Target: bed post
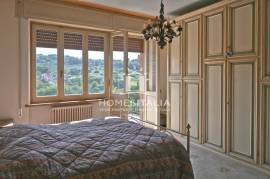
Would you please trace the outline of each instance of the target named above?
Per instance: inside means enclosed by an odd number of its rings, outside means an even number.
[[[189,123],[186,128],[187,128],[187,151],[190,158],[190,129],[191,127]]]

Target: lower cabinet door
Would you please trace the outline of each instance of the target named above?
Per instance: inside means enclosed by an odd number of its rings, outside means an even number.
[[[230,87],[230,97],[231,101],[230,106],[230,126],[231,152],[236,154],[250,158],[254,158],[254,141],[255,137],[254,126],[255,125],[254,116],[255,92],[254,94],[255,89],[254,74],[254,63],[250,62],[240,63],[235,62],[230,65],[231,69],[229,72],[231,76]]]

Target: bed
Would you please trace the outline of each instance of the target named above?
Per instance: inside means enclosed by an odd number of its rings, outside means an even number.
[[[115,118],[102,119],[90,119],[71,124],[66,123],[55,125],[15,125],[10,127],[0,128],[0,178],[77,178],[102,179],[110,178],[114,179],[128,178],[135,179],[139,178],[156,179],[175,179],[190,179],[194,178],[193,172],[188,153],[182,144],[166,133],[151,129],[137,123]]]

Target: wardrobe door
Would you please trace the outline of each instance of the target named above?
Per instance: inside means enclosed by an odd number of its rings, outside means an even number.
[[[205,129],[206,133],[205,142],[210,145],[219,149],[223,149],[224,145],[224,132],[223,128],[225,124],[224,113],[225,115],[224,106],[224,84],[223,86],[224,80],[224,62],[219,62],[221,63],[214,62],[216,63],[206,64],[205,67],[205,122]]]
[[[239,55],[248,55],[255,54],[256,50],[255,48],[256,40],[256,25],[257,25],[255,20],[256,18],[256,8],[255,6],[256,4],[254,0],[245,0],[243,1],[237,1],[237,2],[230,5],[229,6],[229,37],[228,56]]]
[[[264,164],[270,165],[270,86],[268,85],[264,85],[263,88],[263,108],[264,124],[265,124],[264,131],[264,142],[265,146],[264,151]]]
[[[224,58],[224,53],[226,44],[225,37],[226,23],[225,25],[226,19],[225,8],[222,8],[217,10],[208,12],[204,14],[204,37],[203,35],[204,41],[204,52],[203,54],[204,60],[213,60],[217,59]]]
[[[200,118],[201,107],[200,103],[201,99],[200,90],[200,82],[196,80],[187,80],[183,83],[185,83],[184,91],[185,97],[185,104],[184,102],[185,116],[186,124],[189,123],[191,127],[191,137],[195,138],[193,139],[199,140],[200,138],[200,122],[201,116]]]
[[[176,131],[182,132],[182,119],[181,114],[182,116],[182,83],[177,81],[170,81],[169,84],[169,92],[170,110],[168,111],[169,113],[170,119],[168,127]]]
[[[230,119],[230,149],[231,153],[248,158],[254,159],[254,154],[255,124],[255,108],[254,110],[255,104],[255,84],[254,80],[256,79],[254,75],[256,74],[254,71],[255,67],[254,62],[231,62],[229,71],[230,77],[230,113],[229,111]]]
[[[185,62],[184,60],[185,66],[185,75],[188,76],[199,77],[200,75],[201,69],[200,71],[201,65],[201,34],[201,20],[200,15],[199,17],[195,17],[191,19],[186,20],[184,23],[184,56]]]
[[[174,38],[171,44],[169,44],[169,56],[168,54],[169,74],[167,75],[172,76],[180,76],[182,71],[181,70],[181,64],[182,60],[181,55],[181,42],[182,36]]]

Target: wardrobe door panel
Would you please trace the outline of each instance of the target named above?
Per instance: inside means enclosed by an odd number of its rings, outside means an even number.
[[[171,82],[169,83],[170,97],[170,128],[176,131],[181,131],[181,106],[182,98],[181,93],[182,89],[182,84],[179,82]]]
[[[221,12],[216,13],[209,15],[208,14],[205,18],[205,27],[206,37],[205,42],[206,54],[206,58],[212,57],[223,56],[223,45],[224,41],[223,37],[224,27],[223,20],[224,16],[223,11]]]
[[[223,144],[223,112],[223,65],[218,64],[220,65],[207,65],[206,68],[206,92],[205,96],[206,102],[206,117],[205,115],[206,123],[206,142],[215,146],[221,148]]]
[[[231,27],[230,29],[231,35],[230,33],[231,49],[234,55],[235,54],[246,54],[255,53],[255,2],[249,0],[245,2],[247,3],[240,3],[232,4],[231,8],[230,9],[230,23]]]
[[[169,52],[169,76],[176,75],[180,75],[181,71],[181,37],[175,37],[170,45]]]
[[[188,124],[189,123],[191,126],[191,137],[196,138],[194,139],[199,139],[199,130],[200,104],[199,105],[200,99],[200,93],[199,95],[200,88],[200,84],[196,82],[186,82],[185,85],[186,85],[185,90],[185,118]]]
[[[254,157],[253,145],[254,143],[254,83],[254,67],[253,63],[236,63],[231,65],[231,71],[232,74],[231,79],[231,97],[232,101],[231,112],[231,151],[252,158]]]
[[[200,21],[201,20],[197,19],[196,20],[188,22],[186,22],[185,29],[185,57],[186,75],[189,76],[199,76],[200,72]]]

